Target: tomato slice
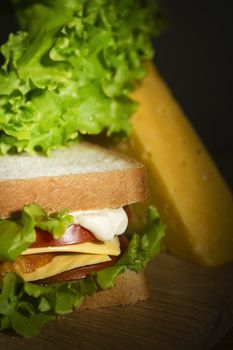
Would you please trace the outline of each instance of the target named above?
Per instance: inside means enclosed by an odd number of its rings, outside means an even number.
[[[57,239],[54,239],[52,235],[47,231],[37,228],[36,229],[36,241],[29,247],[32,248],[47,247],[58,246],[62,246],[70,244],[83,243],[89,241],[95,240],[96,239],[92,233],[78,224],[71,224],[66,230],[64,234],[64,235]]]
[[[63,236],[62,236],[58,239],[54,239],[52,235],[47,231],[40,229],[41,228],[36,228],[36,241],[29,247],[32,248],[49,247],[58,246],[62,246],[70,244],[83,243],[89,241],[91,241],[96,240],[95,236],[88,230],[84,228],[78,224],[71,224],[66,230]],[[131,212],[129,206],[125,206],[124,209],[126,212],[129,222],[131,219]]]
[[[81,279],[89,275],[94,271],[98,271],[114,264],[117,258],[116,256],[112,256],[110,261],[105,262],[97,264],[81,267],[72,269],[53,276],[40,280],[35,281],[34,283],[38,284],[45,285],[52,283],[62,282],[76,280]]]
[[[124,209],[127,215],[128,219],[129,223],[130,222],[132,218],[132,214],[131,210],[129,206],[124,206]]]

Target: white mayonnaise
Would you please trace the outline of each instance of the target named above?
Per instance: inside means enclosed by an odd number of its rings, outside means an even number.
[[[74,223],[78,224],[92,232],[95,237],[99,240],[104,241],[108,241],[112,240],[114,236],[119,235],[125,232],[128,224],[128,218],[126,213],[123,208],[119,208],[115,209],[104,209],[94,210],[76,211],[69,214],[74,216]]]

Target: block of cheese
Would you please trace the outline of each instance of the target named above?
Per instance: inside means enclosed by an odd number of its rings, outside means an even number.
[[[163,219],[167,225],[167,230],[165,242],[167,251],[195,263],[208,266],[212,266],[224,263],[233,259],[233,199],[229,189],[201,141],[165,83],[161,78],[155,67],[150,63],[148,73],[141,88],[135,91],[133,97],[140,102],[139,108],[132,118],[133,128],[133,133],[129,142],[120,148],[124,151],[133,155],[145,164],[148,171],[151,194],[150,200],[152,204],[156,205]]]

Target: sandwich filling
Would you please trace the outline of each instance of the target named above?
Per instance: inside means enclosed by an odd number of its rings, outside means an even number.
[[[121,245],[118,236],[124,233],[128,224],[128,216],[126,212],[123,208],[117,208],[115,209],[106,209],[82,211],[73,212],[69,214],[73,217],[73,224],[69,225],[62,236],[56,239],[47,231],[36,228],[36,240],[26,250],[22,251],[20,256],[18,256],[14,262],[6,262],[1,264],[0,271],[2,274],[6,272],[13,271],[23,278],[24,281],[38,281],[43,284],[58,281],[70,280],[82,278],[99,269],[113,264],[121,252]],[[82,267],[90,267],[84,269]],[[65,273],[69,270],[69,274]]]
[[[125,232],[128,224],[128,218],[127,214],[123,208],[118,208],[114,209],[106,209],[96,210],[78,211],[70,214],[74,216],[74,223],[80,224],[83,227],[91,231],[95,237],[101,241],[111,241],[115,236],[120,235]]]
[[[159,253],[161,241],[164,235],[164,227],[155,208],[149,207],[147,221],[138,234],[131,232],[132,225],[128,226],[125,234],[115,235],[111,241],[101,241],[90,231],[79,224],[76,220],[77,215],[69,215],[68,211],[64,210],[54,214],[47,214],[45,210],[36,204],[27,204],[23,209],[20,217],[11,219],[0,219],[0,329],[13,328],[19,335],[30,336],[37,334],[40,328],[49,321],[54,320],[57,315],[64,314],[78,308],[87,296],[92,296],[95,292],[112,288],[116,285],[116,278],[129,270],[138,272],[143,270],[151,259]],[[131,215],[127,207],[124,209],[131,222]]]

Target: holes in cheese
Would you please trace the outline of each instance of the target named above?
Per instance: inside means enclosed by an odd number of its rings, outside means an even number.
[[[47,278],[72,269],[85,266],[102,263],[112,259],[107,255],[101,254],[64,254],[58,255],[54,257],[51,261],[43,266],[38,268],[34,271],[27,273],[20,273],[20,276],[26,281],[34,281]]]
[[[38,254],[45,253],[55,253],[66,252],[79,253],[96,254],[100,254],[118,256],[120,253],[120,245],[118,237],[113,237],[115,238],[111,241],[105,242],[97,241],[87,242],[69,245],[59,246],[43,247],[33,248],[29,248],[22,253],[22,255]]]

